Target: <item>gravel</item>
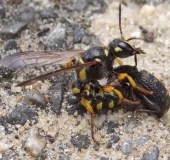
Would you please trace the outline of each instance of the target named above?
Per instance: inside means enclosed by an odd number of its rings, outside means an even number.
[[[0,105],[1,109],[0,116],[0,159],[22,159],[29,160],[37,158],[42,159],[49,159],[53,160],[58,159],[69,160],[106,159],[110,160],[131,159],[135,160],[142,159],[154,159],[165,160],[170,158],[170,111],[159,120],[155,115],[150,115],[141,112],[137,113],[128,112],[121,108],[113,112],[108,110],[106,114],[101,114],[95,128],[95,137],[100,141],[100,146],[96,147],[91,137],[91,130],[89,122],[89,115],[78,104],[71,106],[66,100],[71,91],[70,87],[71,83],[75,80],[74,73],[70,72],[71,75],[60,78],[55,77],[51,80],[46,80],[37,91],[28,91],[24,89],[15,88],[12,84],[17,83],[36,75],[55,70],[57,67],[53,65],[49,65],[27,74],[22,73],[14,74],[12,79],[0,78]],[[96,45],[102,45],[107,46],[109,42],[116,38],[120,37],[118,21],[118,11],[119,1],[105,0],[82,1],[71,0],[62,1],[46,0],[43,1],[39,0],[26,0],[10,3],[7,1],[0,5],[2,19],[0,19],[1,28],[0,31],[0,43],[1,57],[16,52],[19,47],[22,51],[51,49],[62,50],[81,49],[85,50]],[[170,6],[169,1],[163,1],[162,3],[158,1],[134,1],[126,0],[122,5],[122,29],[125,39],[136,36],[144,37],[146,41],[136,40],[130,41],[137,47],[141,47],[147,54],[138,56],[138,70],[144,69],[148,71],[164,83],[170,92],[170,53],[169,55],[170,43],[169,37],[170,29]],[[28,95],[34,98],[33,93],[38,93],[38,101],[34,100],[35,104],[23,104],[23,96]],[[134,65],[134,59],[131,57],[122,60],[126,64]],[[28,17],[22,9],[26,7],[29,12]],[[6,38],[9,38],[7,43],[14,43],[7,47]],[[8,86],[13,86],[12,89],[5,87],[8,81]],[[12,15],[17,12],[16,8],[20,9],[17,15]],[[58,37],[53,37],[56,32]],[[43,38],[45,44],[41,43]],[[41,38],[36,34],[40,33]],[[15,38],[16,43],[11,39]],[[54,98],[57,94],[59,97]],[[62,31],[61,35],[59,31]]]

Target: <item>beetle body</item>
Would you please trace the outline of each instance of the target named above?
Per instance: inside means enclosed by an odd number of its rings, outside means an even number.
[[[144,94],[134,89],[134,95],[132,95],[132,97],[137,96],[141,101],[141,103],[144,103],[147,108],[148,109],[152,111],[159,117],[162,117],[167,111],[170,107],[170,97],[168,92],[164,85],[154,76],[152,74],[145,70],[138,71],[138,70],[135,66],[125,65],[124,66],[120,66],[118,67],[113,69],[114,72],[119,73],[126,73],[132,77],[138,86],[139,86],[147,90],[153,91],[153,95],[150,95]],[[124,83],[124,80],[121,82]]]

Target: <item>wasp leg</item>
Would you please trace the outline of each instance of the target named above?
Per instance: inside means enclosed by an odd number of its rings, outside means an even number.
[[[115,57],[116,62],[121,66],[123,66],[123,62],[117,57],[116,59]]]
[[[123,97],[122,93],[118,90],[111,86],[104,86],[103,89],[103,91],[107,92],[111,92],[111,91],[115,92],[118,96],[119,97],[119,101],[118,104],[122,104],[120,103],[124,102],[134,105],[138,105],[141,103],[139,102],[132,101]]]
[[[89,92],[90,88],[88,87],[91,87],[87,84],[84,84],[80,81],[79,80],[75,81],[72,85],[72,90],[73,94],[77,97],[80,97],[81,96],[80,104],[85,107],[85,108],[90,115],[91,132],[92,138],[94,142],[98,145],[100,144],[95,140],[94,135],[94,131],[93,133],[94,127],[93,118],[94,112],[93,107],[91,105],[91,100],[87,100],[87,99],[83,97],[88,97],[89,99]],[[85,89],[83,92],[83,88]]]
[[[118,80],[122,80],[126,78],[127,78],[130,83],[132,86],[134,88],[143,93],[147,95],[153,95],[153,92],[151,91],[145,90],[145,89],[138,86],[137,85],[133,79],[132,77],[125,73],[120,73],[117,75],[118,79]]]
[[[94,142],[98,145],[99,145],[99,142],[96,141],[94,137],[94,125],[93,118],[94,112],[93,108],[90,103],[92,102],[90,100],[86,100],[86,99],[82,97],[81,101],[80,102],[86,109],[90,115],[90,119],[91,129],[91,135]]]

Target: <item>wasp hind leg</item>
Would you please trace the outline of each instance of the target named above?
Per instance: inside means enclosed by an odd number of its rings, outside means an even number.
[[[140,103],[141,102],[137,102],[124,98],[121,92],[113,87],[111,86],[105,86],[102,88],[104,92],[109,92],[113,91],[114,92],[118,95],[119,99],[118,105],[119,104],[121,104],[123,102],[134,105],[139,105]]]

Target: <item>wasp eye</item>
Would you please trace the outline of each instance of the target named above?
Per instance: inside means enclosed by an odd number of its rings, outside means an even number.
[[[122,41],[123,42],[119,42],[117,46],[121,48],[124,52],[128,52],[133,53],[134,50],[131,45],[127,43]]]

